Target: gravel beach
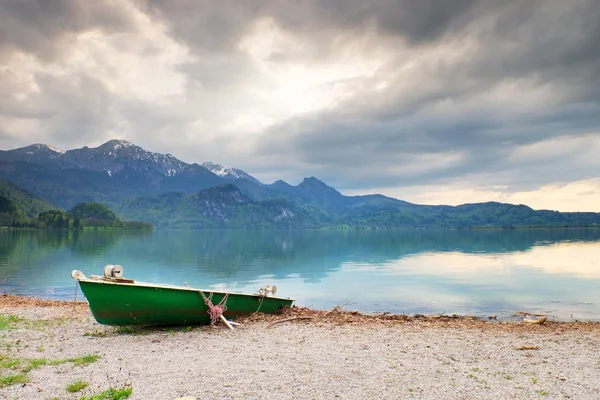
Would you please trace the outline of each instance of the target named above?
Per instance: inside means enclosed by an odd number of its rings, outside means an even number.
[[[376,319],[349,313],[316,313],[310,317],[274,324],[290,315],[249,318],[232,332],[222,326],[133,330],[103,326],[96,323],[85,304],[16,300],[9,296],[0,296],[0,399],[78,399],[113,388],[132,388],[130,399],[173,399],[189,395],[197,399],[487,399],[600,399],[600,323],[549,322],[542,325],[510,322],[490,322],[462,319]],[[87,384],[81,391],[67,392],[67,386],[77,381]]]

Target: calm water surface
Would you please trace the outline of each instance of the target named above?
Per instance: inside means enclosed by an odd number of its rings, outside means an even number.
[[[507,319],[516,311],[547,313],[561,320],[600,320],[600,229],[554,229],[550,230],[418,231],[205,231],[105,232],[0,231],[0,291],[50,298],[73,299],[76,284],[70,277],[71,270],[78,269],[87,274],[101,274],[105,264],[121,264],[127,277],[141,281],[184,285],[187,281],[193,287],[246,292],[255,292],[266,284],[277,285],[278,295],[297,299],[296,305],[325,309],[341,304],[346,309],[368,312],[417,313],[455,313],[477,315],[496,315]]]

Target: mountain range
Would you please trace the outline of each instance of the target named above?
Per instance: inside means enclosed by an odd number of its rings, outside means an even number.
[[[66,211],[81,203],[96,202],[111,208],[123,219],[148,221],[159,227],[212,228],[314,228],[348,226],[357,227],[443,227],[490,226],[576,226],[600,224],[600,213],[562,213],[544,210],[536,211],[526,206],[491,202],[456,206],[431,206],[414,204],[381,195],[346,196],[313,176],[305,179],[295,187],[281,180],[266,185],[244,171],[211,162],[188,164],[169,154],[153,153],[125,140],[111,140],[95,148],[86,147],[64,151],[48,145],[36,144],[17,149],[0,151],[0,178],[6,191],[30,194],[29,204],[48,204]]]

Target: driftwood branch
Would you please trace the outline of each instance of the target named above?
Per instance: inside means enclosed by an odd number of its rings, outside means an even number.
[[[532,324],[540,324],[540,325],[547,321],[547,317],[544,316],[544,317],[537,319],[530,319],[526,318],[525,317],[524,322]]]
[[[268,326],[267,325],[267,329],[270,328],[275,325],[281,323],[296,320],[303,320],[314,319],[317,317],[311,316],[295,316],[297,317],[284,318],[286,319],[279,320],[272,323]]]
[[[515,350],[520,350],[518,351],[527,350],[539,350],[539,347],[537,346],[522,345],[520,346],[515,348]]]
[[[281,323],[296,320],[306,320],[311,319],[322,318],[326,317],[331,314],[334,313],[343,312],[342,308],[351,303],[347,302],[340,305],[336,305],[330,310],[324,314],[320,316],[301,316],[291,317],[276,321],[270,324],[267,328],[270,328],[275,325]]]
[[[222,314],[219,317],[221,320],[230,330],[234,330],[233,326],[230,323]]]
[[[540,317],[548,316],[547,314],[537,313],[532,313],[520,311],[518,312],[513,313],[513,316],[518,317],[518,316],[525,317],[529,316]]]

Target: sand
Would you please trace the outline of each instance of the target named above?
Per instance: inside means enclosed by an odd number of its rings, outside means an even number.
[[[2,377],[20,373],[34,359],[47,361],[23,374],[28,382],[0,387],[0,399],[77,399],[113,388],[132,387],[131,399],[172,399],[189,396],[199,399],[542,399],[600,399],[600,324],[553,322],[537,325],[524,323],[442,318],[372,318],[353,313],[292,310],[285,315],[249,318],[233,332],[222,326],[208,327],[129,330],[103,326],[96,323],[85,304],[42,302],[0,296],[0,315],[6,323],[0,330],[0,373]],[[78,380],[86,382],[89,386],[76,393],[67,393],[66,386]],[[98,359],[86,366],[65,360],[78,359],[86,355],[99,355]],[[311,319],[298,319],[272,325],[276,320],[309,315]],[[20,360],[17,366],[10,366],[9,360]]]

